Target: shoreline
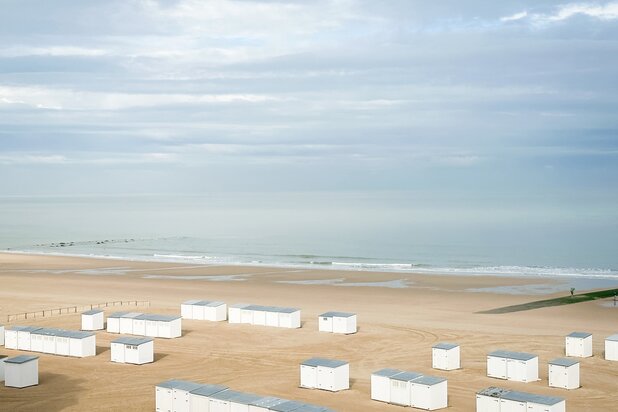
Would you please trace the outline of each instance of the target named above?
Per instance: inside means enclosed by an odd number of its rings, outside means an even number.
[[[511,287],[539,283],[538,279],[479,276],[410,275],[404,277],[411,283],[405,288],[369,287],[344,287],[320,284],[301,285],[282,282],[304,279],[322,280],[342,277],[345,283],[361,283],[401,279],[401,274],[385,272],[306,270],[298,271],[267,267],[178,265],[169,263],[116,261],[101,259],[0,253],[0,323],[7,325],[30,325],[77,330],[80,324],[79,313],[4,323],[8,314],[112,301],[150,301],[150,307],[109,307],[106,314],[121,310],[178,315],[181,302],[191,299],[219,300],[231,304],[239,302],[301,308],[302,328],[291,330],[229,323],[183,320],[183,337],[176,339],[155,339],[155,363],[139,366],[112,364],[108,345],[119,335],[97,331],[97,357],[74,359],[40,353],[40,382],[38,386],[18,391],[0,387],[0,395],[9,410],[129,410],[145,411],[154,410],[154,384],[173,378],[205,383],[225,384],[237,390],[298,400],[326,406],[340,412],[396,410],[400,408],[370,400],[370,373],[383,368],[409,370],[448,379],[450,412],[474,411],[475,392],[489,386],[500,386],[528,392],[566,398],[568,410],[599,410],[618,401],[618,393],[614,392],[615,363],[603,360],[603,338],[617,332],[614,320],[616,309],[593,301],[529,311],[490,315],[477,312],[537,300],[539,295],[469,292],[470,288]],[[582,388],[569,392],[547,386],[546,362],[564,355],[564,336],[576,330],[594,333],[594,357],[582,359]],[[335,394],[298,388],[298,363],[315,356],[350,361],[351,389]],[[538,353],[541,381],[524,384],[487,378],[485,368],[486,354],[497,349]],[[359,331],[355,335],[338,336],[317,331],[318,315],[333,310],[358,313]],[[431,369],[431,346],[441,341],[456,342],[462,346],[462,369],[448,372]],[[14,356],[22,352],[0,347],[0,355]],[[181,280],[186,275],[202,277],[197,280]],[[166,278],[145,278],[149,275],[162,275]],[[546,295],[557,297],[565,295],[561,292]],[[219,281],[206,280],[223,276]]]

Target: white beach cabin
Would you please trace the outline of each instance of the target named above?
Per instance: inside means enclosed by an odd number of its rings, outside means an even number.
[[[0,355],[0,381],[4,381],[4,374],[5,366],[4,361],[9,357],[5,355]]]
[[[157,328],[157,333],[154,337],[169,338],[174,338],[181,337],[182,333],[182,328],[181,317],[177,315],[144,315],[146,322],[146,329],[147,327],[146,335],[150,336],[148,328],[148,322],[156,322]]]
[[[552,387],[568,389],[576,389],[580,387],[580,366],[579,361],[566,358],[559,358],[553,360],[548,363],[548,374],[549,386]]]
[[[249,412],[249,408],[250,404],[259,400],[264,397],[259,395],[248,393],[243,393],[230,399],[230,412]]]
[[[104,311],[100,309],[91,309],[93,310],[86,311],[81,314],[81,329],[89,331],[100,330],[104,330]]]
[[[229,306],[228,309],[228,322],[231,323],[242,323],[241,313],[242,309],[252,305],[245,303],[237,303],[239,304],[234,304]]]
[[[502,395],[510,391],[509,390],[495,387],[491,387],[481,390],[476,393],[476,412],[500,412],[500,403]]]
[[[69,331],[68,335],[70,347],[70,356],[75,357],[87,357],[96,355],[96,336],[94,332],[80,331]]]
[[[152,363],[154,360],[154,342],[152,338],[148,337],[121,337],[111,342],[111,362],[134,364],[139,365],[147,363]]]
[[[17,349],[18,341],[18,331],[21,327],[22,328],[26,326],[11,326],[13,327],[8,327],[6,328],[4,333],[5,339],[5,348],[8,349]]]
[[[267,396],[255,401],[254,401],[249,404],[249,412],[267,412],[271,410],[270,408],[277,405],[287,402],[289,400],[270,396]]]
[[[591,357],[593,353],[592,348],[592,334],[584,332],[573,332],[565,337],[565,348],[566,356],[579,357]]]
[[[201,320],[218,321],[225,321],[227,318],[227,306],[224,302],[203,300],[189,300],[181,304],[181,316],[185,319]]]
[[[605,360],[618,361],[618,333],[610,336],[605,339]]]
[[[412,401],[411,398],[411,381],[422,377],[422,374],[415,372],[402,372],[402,373],[395,375],[390,378],[390,399],[389,403],[405,406],[411,406]]]
[[[36,330],[41,329],[40,327],[30,326],[26,326],[21,328],[17,332],[17,349],[22,350],[31,351],[31,333]]]
[[[229,389],[225,391],[218,392],[210,396],[209,407],[209,412],[231,412],[231,403],[233,398],[238,397],[243,395],[244,393]]]
[[[460,346],[456,344],[443,342],[437,344],[432,347],[432,366],[434,369],[447,370],[455,370],[461,368],[460,351]]]
[[[349,389],[349,363],[344,361],[320,358],[312,358],[305,361],[300,364],[300,386],[306,388],[327,390],[332,392]]]
[[[134,329],[134,319],[143,315],[143,313],[137,312],[130,312],[124,314],[120,317],[120,321],[119,325],[120,325],[119,333],[124,334],[135,334]]]
[[[130,312],[117,312],[110,314],[107,319],[107,332],[112,333],[120,333],[120,321],[121,317],[129,313]]]
[[[204,385],[190,392],[189,396],[190,398],[190,407],[191,412],[210,412],[210,408],[209,405],[211,396],[217,393],[227,390],[228,386],[218,385],[204,384]]]
[[[319,316],[318,321],[319,331],[324,332],[328,332],[342,334],[352,334],[357,332],[357,315],[353,313],[331,311],[322,314]]]
[[[301,313],[299,309],[293,308],[278,308],[277,313],[278,311],[278,326],[284,328],[301,328]]]
[[[371,399],[384,402],[390,402],[391,397],[390,380],[391,377],[403,372],[402,370],[386,368],[372,373],[371,376],[370,387],[371,385]]]
[[[155,406],[157,412],[191,412],[190,403],[190,392],[199,388],[204,385],[192,382],[179,380],[169,380],[156,385],[155,390]]]
[[[5,329],[3,325],[0,325],[0,346],[4,346],[5,336]]]
[[[487,376],[495,378],[521,382],[530,382],[538,380],[538,356],[533,354],[499,350],[487,354]]]
[[[415,379],[410,382],[411,396],[410,394],[411,406],[414,408],[429,410],[435,410],[445,408],[448,406],[448,389],[447,380],[443,378],[424,375],[422,377]]]
[[[516,412],[520,411],[533,412],[565,412],[566,408],[566,404],[564,399],[556,397],[552,397],[515,391],[508,391],[502,395],[500,402],[500,412]]]
[[[189,300],[181,303],[181,317],[184,319],[195,319],[193,313],[193,306],[201,300],[198,299],[192,299],[194,300]]]
[[[38,367],[38,356],[24,355],[14,357],[5,359],[4,363],[5,369],[5,386],[9,387],[22,388],[37,385],[39,380]]]

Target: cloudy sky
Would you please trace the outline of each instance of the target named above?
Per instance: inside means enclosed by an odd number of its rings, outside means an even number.
[[[564,196],[608,199],[615,196],[618,174],[618,1],[593,2],[456,0],[337,0],[291,1],[263,0],[161,1],[151,0],[57,1],[5,0],[0,3],[0,195],[130,193],[191,193],[223,190],[258,191],[320,190],[409,191],[487,197]]]

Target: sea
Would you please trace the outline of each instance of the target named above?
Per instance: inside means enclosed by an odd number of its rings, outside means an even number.
[[[63,255],[90,256],[137,260],[214,265],[248,265],[281,267],[476,275],[551,277],[569,277],[618,281],[618,212],[610,205],[591,207],[590,203],[566,204],[556,202],[479,199],[427,197],[410,192],[244,192],[189,194],[82,195],[46,196],[0,196],[0,250]]]

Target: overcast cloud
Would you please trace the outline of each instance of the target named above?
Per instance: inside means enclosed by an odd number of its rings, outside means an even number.
[[[0,4],[0,195],[67,193],[199,192],[217,190],[416,190],[428,192],[464,192],[480,196],[497,193],[544,194],[563,192],[614,196],[618,172],[618,2],[494,1],[395,1],[327,0],[307,1],[199,0],[9,1]]]

